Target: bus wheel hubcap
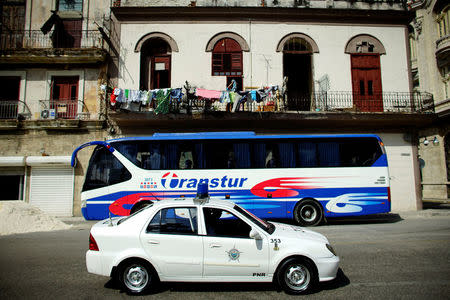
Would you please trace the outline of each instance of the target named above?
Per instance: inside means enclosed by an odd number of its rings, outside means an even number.
[[[317,213],[316,209],[311,205],[306,205],[302,207],[300,213],[302,219],[309,222],[310,222],[316,219]]]

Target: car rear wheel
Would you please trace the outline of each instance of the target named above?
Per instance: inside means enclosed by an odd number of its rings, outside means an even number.
[[[312,291],[315,286],[317,282],[317,277],[314,266],[309,261],[301,259],[290,259],[283,263],[283,265],[279,269],[277,276],[279,284],[284,291],[289,294],[304,294]]]
[[[121,266],[118,273],[119,279],[123,287],[128,293],[133,294],[141,294],[147,291],[151,288],[155,286],[158,280],[153,270],[148,263],[138,260],[134,260],[126,263]]]
[[[299,225],[304,226],[314,226],[319,225],[323,218],[323,214],[321,204],[314,200],[311,199],[301,200],[294,210],[294,216],[295,220]]]

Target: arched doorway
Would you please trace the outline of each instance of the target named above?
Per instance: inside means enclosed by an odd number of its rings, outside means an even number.
[[[141,68],[140,89],[145,90],[154,89],[169,88],[171,85],[171,49],[167,42],[161,38],[155,37],[144,42],[141,49]]]
[[[277,51],[283,51],[283,76],[287,82],[286,81],[287,95],[287,105],[289,110],[307,111],[311,110],[311,102],[313,90],[313,53],[318,52],[317,44],[307,35],[299,33],[294,33],[286,36],[278,43]]]
[[[239,44],[233,39],[229,38],[225,38],[216,42],[212,51],[212,76],[227,76],[226,85],[227,87],[231,84],[232,80],[235,80],[237,84],[237,90],[239,91],[243,89],[243,82],[242,78],[243,72],[243,59],[242,50]]]
[[[208,52],[212,52],[211,75],[214,76],[226,76],[226,86],[228,87],[233,80],[235,80],[237,84],[237,90],[243,90],[243,52],[249,52],[250,50],[249,45],[243,37],[233,32],[222,32],[213,36],[207,43],[205,51]]]

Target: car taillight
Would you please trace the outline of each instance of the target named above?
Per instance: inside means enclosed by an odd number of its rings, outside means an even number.
[[[93,234],[90,234],[89,241],[89,250],[95,251],[99,251],[98,245],[97,244],[93,236],[91,235]]]
[[[388,202],[391,202],[391,196],[390,187],[387,188],[388,196]]]

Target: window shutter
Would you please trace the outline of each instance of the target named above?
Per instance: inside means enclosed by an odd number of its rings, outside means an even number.
[[[234,71],[242,71],[242,53],[232,53],[231,56],[231,69]]]

